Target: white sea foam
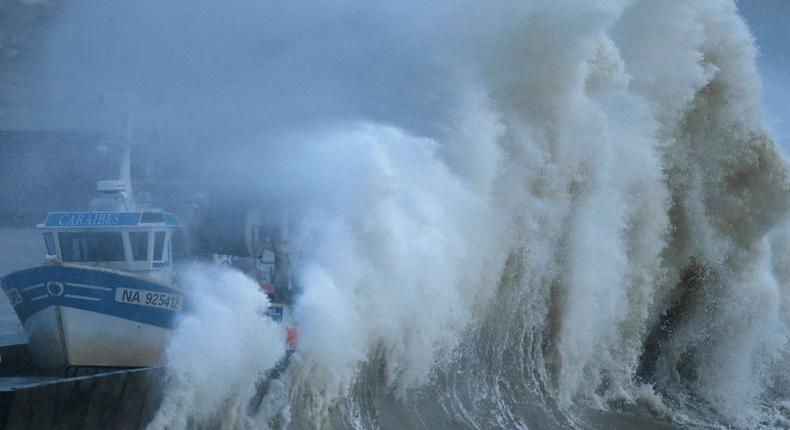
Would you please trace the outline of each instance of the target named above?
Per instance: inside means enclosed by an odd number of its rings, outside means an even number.
[[[270,306],[266,295],[261,292],[257,284],[240,272],[218,267],[193,266],[186,270],[181,283],[189,296],[189,308],[185,309],[183,318],[177,324],[167,355],[168,376],[164,390],[164,399],[155,417],[149,425],[148,429],[181,429],[205,422],[223,422],[232,427],[243,425],[247,419],[247,406],[255,391],[255,384],[283,357],[285,344],[283,328],[262,313]]]

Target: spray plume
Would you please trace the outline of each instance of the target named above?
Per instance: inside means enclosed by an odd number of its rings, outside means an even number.
[[[372,427],[402,424],[472,428],[583,425],[585,410],[637,404],[675,423],[750,426],[784,422],[776,391],[785,383],[778,366],[787,362],[787,284],[782,255],[784,236],[766,239],[788,210],[788,174],[763,123],[754,43],[732,0],[604,0],[592,2],[552,1],[485,3],[472,1],[402,2],[370,5],[341,1],[316,5],[305,2],[138,2],[113,5],[75,2],[61,19],[39,79],[56,124],[105,126],[95,94],[135,90],[139,125],[161,131],[163,154],[175,153],[208,179],[246,185],[227,192],[256,196],[276,193],[296,212],[292,242],[303,252],[296,315],[305,337],[293,365],[268,397],[256,424]],[[211,332],[230,333],[251,322],[230,311],[241,302],[208,296],[193,319],[184,320],[171,349],[171,367],[188,372],[154,423],[187,416],[185,396],[195,396],[214,381],[215,360],[200,350],[211,347],[201,335],[201,308],[213,316]],[[224,396],[245,391],[261,371],[274,363],[275,351],[239,349],[231,358],[234,375],[215,388]],[[246,280],[198,271],[190,280],[196,292],[207,284],[235,284],[243,291]],[[265,341],[274,331],[236,333]],[[227,403],[200,400],[206,410],[227,408]]]

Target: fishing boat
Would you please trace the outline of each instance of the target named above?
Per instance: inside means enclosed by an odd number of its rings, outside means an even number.
[[[172,285],[171,254],[172,236],[181,225],[173,215],[161,212],[56,212],[48,215],[44,223],[38,226],[43,232],[47,253],[44,265],[11,273],[2,280],[2,286],[23,326],[31,353],[40,367],[57,373],[75,371],[82,367],[134,367],[161,364],[171,331],[184,305],[184,295]]]
[[[23,327],[31,354],[38,367],[50,374],[80,375],[108,369],[128,368],[161,365],[173,330],[182,312],[188,309],[188,297],[177,287],[174,260],[185,234],[182,222],[173,214],[158,209],[138,207],[133,197],[130,170],[130,153],[127,145],[122,155],[119,179],[98,181],[95,195],[86,212],[51,212],[37,228],[42,232],[46,252],[43,265],[11,273],[3,278],[1,284]],[[263,242],[277,253],[257,249],[252,257],[215,256],[215,264],[240,270],[258,282],[273,302],[265,315],[288,326],[290,322],[288,310],[290,283],[288,256],[279,242],[275,248],[269,237],[259,241],[257,237],[254,243]],[[287,327],[287,346],[292,352],[298,339],[298,328]]]
[[[97,196],[91,201],[89,212],[51,212],[37,228],[43,233],[46,254],[43,265],[11,273],[2,279],[2,286],[23,327],[31,354],[39,367],[51,373],[79,373],[82,368],[118,368],[148,366],[162,363],[172,329],[185,304],[185,296],[174,284],[173,259],[174,238],[183,227],[175,215],[155,209],[135,210],[131,191],[129,149],[123,153],[120,179],[97,182]]]

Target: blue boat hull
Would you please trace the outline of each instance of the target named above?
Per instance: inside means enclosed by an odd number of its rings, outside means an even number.
[[[71,265],[48,265],[15,272],[2,279],[2,286],[24,327],[32,354],[39,366],[45,369],[54,369],[85,366],[122,367],[150,366],[162,363],[171,332],[184,306],[184,297],[181,291],[154,281],[121,272],[99,268]]]

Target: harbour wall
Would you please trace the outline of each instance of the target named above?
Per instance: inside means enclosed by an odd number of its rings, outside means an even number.
[[[85,430],[102,429],[140,429],[145,427],[153,417],[162,399],[165,372],[164,368],[148,368],[143,369],[120,371],[84,377],[71,378],[19,386],[0,390],[0,428],[11,430],[22,429],[81,429]]]

